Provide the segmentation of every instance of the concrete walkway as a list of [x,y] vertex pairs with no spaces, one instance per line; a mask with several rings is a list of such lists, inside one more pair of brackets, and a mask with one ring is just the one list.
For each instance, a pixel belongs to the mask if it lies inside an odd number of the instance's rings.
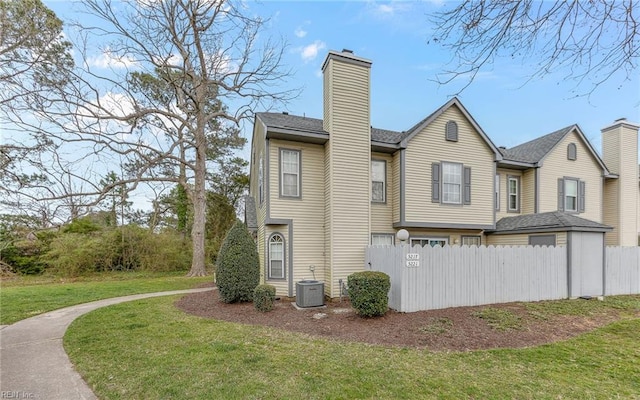
[[59,399],[63,400],[84,399],[96,399],[95,395],[75,370],[63,348],[62,339],[66,330],[73,320],[84,314],[99,308],[124,302],[148,298],[206,291],[213,288],[203,288],[142,294],[107,299],[69,307],[46,313],[5,326],[0,331],[0,399]]

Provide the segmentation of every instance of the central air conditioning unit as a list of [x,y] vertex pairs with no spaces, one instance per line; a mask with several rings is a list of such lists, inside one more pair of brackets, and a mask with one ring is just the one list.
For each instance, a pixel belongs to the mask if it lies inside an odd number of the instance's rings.
[[308,307],[324,306],[324,283],[316,280],[303,280],[296,283],[296,305],[303,308]]

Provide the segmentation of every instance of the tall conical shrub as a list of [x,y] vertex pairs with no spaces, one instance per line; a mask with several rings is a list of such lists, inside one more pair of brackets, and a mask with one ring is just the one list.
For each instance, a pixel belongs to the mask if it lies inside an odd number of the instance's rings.
[[216,277],[217,285],[221,300],[226,303],[241,302],[251,301],[253,298],[253,291],[259,283],[260,275],[259,259],[255,243],[245,225],[238,220],[228,232],[220,249],[217,260]]

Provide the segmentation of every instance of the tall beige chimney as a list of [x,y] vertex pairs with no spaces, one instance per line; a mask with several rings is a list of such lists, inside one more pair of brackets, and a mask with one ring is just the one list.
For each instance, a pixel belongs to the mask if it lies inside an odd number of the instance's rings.
[[364,269],[365,246],[370,243],[370,203],[371,199],[370,158],[371,140],[370,117],[370,79],[371,61],[355,56],[349,49],[341,52],[329,51],[322,67],[324,82],[324,129],[331,135],[325,146],[325,253],[326,266],[325,279],[330,297],[340,296],[340,281],[346,283],[347,275]]
[[640,229],[640,204],[638,145],[638,132],[640,125],[629,122],[625,119],[619,119],[609,126],[602,128],[603,160],[611,173],[618,175],[618,178],[605,178],[603,206],[603,222],[615,228],[605,235],[606,245],[630,246],[637,246]]

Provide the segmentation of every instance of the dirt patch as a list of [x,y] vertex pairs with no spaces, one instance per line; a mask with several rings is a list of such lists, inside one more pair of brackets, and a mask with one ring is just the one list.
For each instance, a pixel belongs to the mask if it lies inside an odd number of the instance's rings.
[[[355,314],[348,301],[328,303],[325,308],[297,310],[290,301],[277,300],[273,311],[265,313],[257,311],[252,303],[228,304],[221,302],[217,291],[190,294],[177,301],[176,306],[187,313],[203,317],[246,324],[261,325],[339,340],[375,344],[428,349],[435,351],[463,351],[499,348],[522,348],[567,339],[607,324],[620,318],[616,311],[588,316],[558,316],[544,318],[529,312],[523,304],[516,303],[471,307],[463,307],[408,313],[401,313],[390,310],[382,317],[364,319]],[[508,315],[517,319],[518,323],[504,326],[487,318],[485,312],[488,307],[500,315]]]

